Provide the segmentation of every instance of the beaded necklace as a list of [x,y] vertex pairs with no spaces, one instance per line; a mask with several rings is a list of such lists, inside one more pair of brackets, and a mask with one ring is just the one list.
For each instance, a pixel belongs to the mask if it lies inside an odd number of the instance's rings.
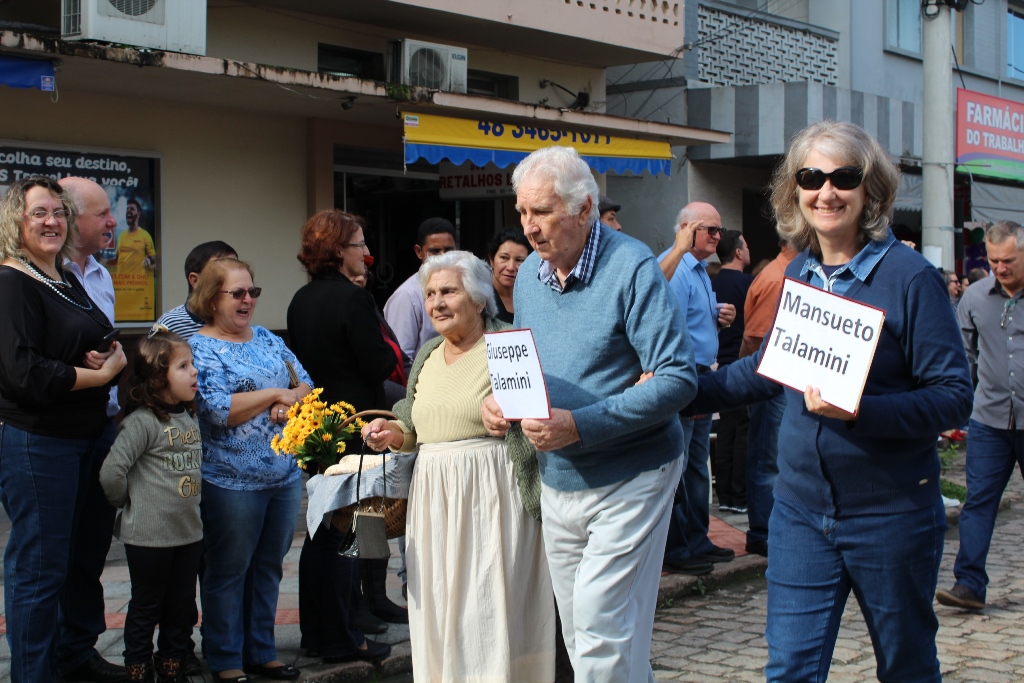
[[[62,270],[58,269],[61,279],[57,280],[50,277],[33,263],[26,259],[19,257],[18,260],[29,269],[36,278],[64,300],[82,310],[91,310],[93,306],[91,301],[87,298],[84,304],[77,299],[74,288],[67,281]],[[64,288],[67,294],[59,288]]]
[[26,259],[18,257],[18,259],[35,277],[39,281],[65,301],[84,311],[96,322],[105,328],[111,328],[111,322],[104,313],[96,308],[87,293],[78,291],[66,278],[62,268],[57,269],[61,279],[57,280],[50,277],[33,263]]

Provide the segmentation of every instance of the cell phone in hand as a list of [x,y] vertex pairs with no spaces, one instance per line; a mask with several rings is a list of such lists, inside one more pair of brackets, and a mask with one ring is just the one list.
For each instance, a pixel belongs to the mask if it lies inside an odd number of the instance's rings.
[[113,328],[107,335],[106,334],[94,350],[102,354],[109,351],[112,344],[118,337],[121,331],[119,328]]

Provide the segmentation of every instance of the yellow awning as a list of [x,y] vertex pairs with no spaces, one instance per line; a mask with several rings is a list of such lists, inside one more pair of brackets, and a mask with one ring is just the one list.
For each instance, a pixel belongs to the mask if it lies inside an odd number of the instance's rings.
[[491,162],[502,168],[516,164],[534,150],[551,145],[569,146],[575,148],[586,162],[597,172],[613,171],[620,174],[629,171],[638,174],[648,171],[653,175],[660,173],[670,174],[672,157],[669,143],[588,132],[566,130],[520,123],[455,118],[424,114],[405,113],[403,117],[404,125],[405,161],[410,164],[421,158],[434,164],[446,159],[458,165],[468,161],[481,167]]

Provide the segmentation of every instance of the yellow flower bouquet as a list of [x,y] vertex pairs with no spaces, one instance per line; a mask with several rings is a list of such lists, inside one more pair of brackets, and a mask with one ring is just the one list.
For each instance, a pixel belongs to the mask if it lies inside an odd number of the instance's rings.
[[288,420],[280,434],[275,434],[271,441],[271,447],[277,455],[288,454],[293,456],[299,468],[303,470],[322,470],[338,462],[340,456],[346,452],[348,440],[360,440],[360,429],[366,423],[360,418],[350,419],[356,415],[356,409],[349,403],[337,402],[330,405],[319,399],[324,389],[315,388],[287,411]]

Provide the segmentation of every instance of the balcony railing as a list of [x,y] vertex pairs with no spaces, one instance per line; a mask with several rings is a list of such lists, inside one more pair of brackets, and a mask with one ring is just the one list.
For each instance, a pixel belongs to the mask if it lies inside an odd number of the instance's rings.
[[832,85],[837,83],[837,59],[838,33],[822,28],[776,16],[754,15],[743,9],[713,2],[702,2],[699,7],[699,36],[697,40],[699,52],[699,81],[710,86],[739,86],[806,81]]

